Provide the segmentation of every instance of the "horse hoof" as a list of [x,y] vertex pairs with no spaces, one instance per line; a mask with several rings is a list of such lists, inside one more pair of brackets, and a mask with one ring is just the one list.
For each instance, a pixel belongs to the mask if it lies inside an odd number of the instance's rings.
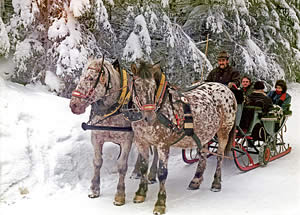
[[219,187],[211,187],[211,189],[210,190],[214,192],[220,192],[221,190],[221,186]]
[[115,196],[115,198],[113,204],[116,206],[121,206],[125,204],[125,196]]
[[195,190],[199,189],[200,185],[200,183],[192,181],[191,181],[187,189],[190,190]]
[[156,215],[166,214],[165,213],[166,207],[164,206],[155,206],[154,211],[153,209],[153,214]]
[[97,198],[101,195],[99,194],[91,193],[93,194],[89,194],[88,197],[91,198]]
[[141,196],[137,195],[135,196],[133,201],[135,202],[133,203],[143,203],[145,200],[145,196]]

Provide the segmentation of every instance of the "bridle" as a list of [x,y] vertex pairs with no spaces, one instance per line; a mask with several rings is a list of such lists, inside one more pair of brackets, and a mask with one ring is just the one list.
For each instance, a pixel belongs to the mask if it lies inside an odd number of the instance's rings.
[[135,81],[138,77],[135,76],[133,79],[133,86],[134,96],[133,96],[136,102],[136,104],[139,110],[142,111],[152,111],[157,112],[160,108],[160,106],[164,97],[166,89],[168,83],[164,74],[162,72],[159,86],[155,96],[154,103],[155,104],[143,104],[141,103],[139,98],[137,92],[136,93]]
[[[104,54],[103,56],[101,66],[100,68],[96,67],[89,67],[86,69],[90,70],[94,70],[99,73],[98,74],[96,81],[91,89],[90,88],[86,94],[85,94],[79,91],[80,90],[75,90],[72,92],[72,96],[83,99],[87,100],[87,102],[93,102],[94,98],[93,98],[95,94],[95,90],[99,82],[104,85],[105,84],[105,80],[103,76],[105,75],[104,64]],[[108,82],[106,88],[106,90],[105,95],[109,89],[109,85],[111,77],[110,76],[110,72],[106,72],[108,73]]]

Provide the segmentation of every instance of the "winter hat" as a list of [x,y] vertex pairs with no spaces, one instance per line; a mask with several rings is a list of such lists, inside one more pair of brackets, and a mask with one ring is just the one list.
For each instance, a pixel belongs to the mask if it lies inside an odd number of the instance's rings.
[[225,51],[221,51],[218,55],[218,59],[229,59],[229,56],[227,52]]
[[260,90],[265,88],[263,87],[265,87],[263,82],[261,81],[257,81],[256,83],[255,81],[254,88],[256,90]]
[[280,86],[282,89],[282,93],[285,93],[287,90],[287,86],[285,81],[283,80],[277,80],[275,86],[276,89],[276,86]]

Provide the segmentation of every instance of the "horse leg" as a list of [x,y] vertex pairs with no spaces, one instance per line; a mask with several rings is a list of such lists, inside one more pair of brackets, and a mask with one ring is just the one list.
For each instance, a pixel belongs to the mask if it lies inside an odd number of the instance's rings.
[[219,156],[217,158],[217,164],[216,171],[214,175],[214,179],[211,187],[211,191],[216,192],[222,191],[221,190],[221,170],[224,154],[225,148],[227,144],[228,136],[229,132],[226,132],[222,131],[224,132],[219,132],[217,133],[218,137],[218,148],[217,152]]
[[165,148],[163,149],[159,149],[159,164],[158,173],[159,185],[160,185],[158,194],[158,198],[155,204],[155,206],[153,212],[156,215],[166,214],[165,213],[166,207],[166,194],[165,183],[167,178],[168,172],[168,167],[167,169],[169,154],[169,148]]
[[[203,174],[206,168],[206,166],[207,156],[205,152],[201,151],[200,154],[200,155],[197,167],[196,172],[193,179],[192,180],[189,185],[188,189],[193,190],[199,189],[201,182],[202,184],[203,178]],[[208,147],[207,143],[205,146],[204,144],[204,148],[207,149],[207,145]]]
[[100,140],[100,135],[98,136],[94,133],[92,131],[92,137],[91,137],[94,150],[94,157],[93,161],[94,169],[94,175],[91,182],[91,186],[90,188],[92,193],[88,195],[88,197],[93,198],[98,198],[100,195],[100,171],[103,161],[102,157],[102,153],[104,141],[101,138]]
[[141,156],[139,152],[138,155],[135,165],[134,169],[130,177],[130,178],[135,179],[140,179],[141,177],[140,169],[142,157]]
[[148,175],[148,180],[150,184],[156,183],[157,167],[158,159],[158,155],[157,148],[155,147],[153,147],[154,151],[153,155],[153,159],[152,164],[150,169],[150,173]]
[[122,143],[120,146],[122,145],[122,149],[120,157],[118,161],[119,183],[118,181],[117,189],[117,193],[115,194],[114,205],[119,206],[124,205],[125,203],[125,177],[127,172],[128,166],[128,159],[132,144],[132,137],[130,138],[126,138],[127,141]]
[[142,145],[138,146],[137,144],[139,152],[141,155],[141,160],[140,167],[141,177],[139,187],[136,193],[135,192],[134,203],[141,203],[145,201],[146,195],[148,188],[148,184],[147,175],[149,159],[149,148],[148,146],[144,147]]

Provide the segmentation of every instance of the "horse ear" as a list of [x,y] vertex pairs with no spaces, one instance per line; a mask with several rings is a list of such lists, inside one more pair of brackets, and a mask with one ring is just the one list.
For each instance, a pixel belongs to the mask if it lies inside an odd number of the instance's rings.
[[160,65],[161,64],[155,64],[153,67],[153,73],[155,80],[159,80],[161,76],[162,71]]
[[115,70],[116,69],[119,73],[121,71],[120,66],[118,59],[116,59],[112,64]]
[[131,66],[131,71],[134,75],[138,75],[138,71],[137,67],[135,63],[132,63]]

